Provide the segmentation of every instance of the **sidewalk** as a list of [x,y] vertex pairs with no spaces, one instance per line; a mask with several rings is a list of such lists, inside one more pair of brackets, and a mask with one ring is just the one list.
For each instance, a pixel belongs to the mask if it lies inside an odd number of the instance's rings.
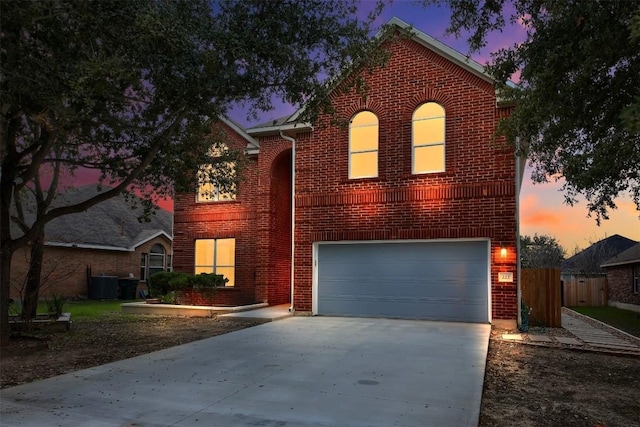
[[640,339],[603,323],[563,307],[562,312],[562,329],[555,328],[545,329],[532,328],[528,333],[505,334],[501,335],[503,340],[519,342],[541,346],[575,348],[588,350],[640,355]]

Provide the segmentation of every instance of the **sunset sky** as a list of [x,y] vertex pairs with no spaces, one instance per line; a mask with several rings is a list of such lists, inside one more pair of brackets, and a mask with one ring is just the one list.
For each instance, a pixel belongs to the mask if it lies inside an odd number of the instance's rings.
[[[520,197],[520,230],[522,235],[545,234],[555,237],[567,252],[567,256],[571,256],[576,247],[583,249],[598,240],[615,234],[619,234],[640,242],[640,215],[630,197],[623,198],[616,201],[618,209],[610,213],[610,219],[604,221],[598,226],[594,217],[588,218],[587,202],[583,198],[573,207],[564,204],[564,197],[560,190],[562,183],[533,184],[530,178],[530,169],[526,173]],[[441,7],[422,8],[409,1],[396,1],[384,10],[377,23],[381,26],[395,16],[412,25],[417,29],[437,39],[464,54],[468,54],[468,46],[464,37],[457,39],[452,36],[445,36],[445,30],[448,24],[450,15],[448,9]],[[501,33],[493,33],[489,36],[487,46],[481,51],[471,55],[473,59],[482,64],[490,60],[490,53],[504,47],[508,47],[524,40],[526,34],[524,29],[517,23],[508,27]],[[260,122],[278,118],[293,112],[292,107],[283,106],[262,115]],[[247,122],[242,111],[231,111],[230,118],[246,126],[257,124]],[[362,16],[366,16],[373,3],[364,1]]]
[[[529,169],[526,173],[520,197],[520,230],[522,235],[545,234],[555,237],[567,252],[567,256],[571,256],[576,247],[583,249],[599,239],[618,234],[640,242],[640,222],[639,213],[630,197],[621,198],[616,201],[618,209],[610,213],[610,219],[603,221],[599,227],[594,217],[589,218],[586,201],[582,199],[573,207],[564,204],[563,194],[559,191],[562,183],[532,184]],[[449,21],[449,11],[442,7],[423,8],[408,1],[396,1],[386,8],[376,24],[382,25],[395,16],[464,54],[469,52],[464,36],[458,39],[452,36],[445,36],[445,30]],[[472,58],[482,64],[490,60],[490,53],[502,47],[508,47],[524,40],[525,30],[517,23],[500,32],[489,35],[487,46],[480,52],[472,54]],[[294,113],[294,107],[281,105],[271,111],[263,113],[257,122],[248,122],[242,109],[230,111],[228,116],[241,125],[250,126]],[[374,3],[364,0],[362,4],[362,16],[366,16]],[[167,201],[160,206],[172,211],[172,201]],[[76,176],[78,181],[87,182],[88,177]]]

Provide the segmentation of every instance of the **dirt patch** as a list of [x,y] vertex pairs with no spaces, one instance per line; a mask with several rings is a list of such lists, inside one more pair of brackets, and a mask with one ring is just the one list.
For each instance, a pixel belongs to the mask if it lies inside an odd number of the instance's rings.
[[195,318],[148,316],[128,316],[116,314],[98,320],[74,320],[70,331],[53,333],[36,333],[34,337],[23,336],[19,339],[12,340],[8,348],[3,348],[0,357],[0,388],[4,388],[104,364],[203,339],[249,327],[263,322],[256,321],[222,320],[211,318]]
[[[555,345],[547,347],[502,340],[503,331],[492,329],[488,355],[479,426],[505,427],[544,426],[580,426],[589,427],[640,426],[640,402],[637,392],[640,388],[640,357],[631,355],[619,355],[573,349]],[[567,335],[566,331],[561,329],[550,334]]]
[[[640,389],[640,357],[627,355],[623,356],[567,349],[561,346],[543,347],[505,341],[501,337],[506,331],[494,329],[491,336],[481,409],[480,426],[504,427],[541,426],[581,426],[590,427],[639,426],[640,402],[636,391]],[[147,316],[114,316],[99,321],[75,320],[71,331],[55,333],[32,340],[13,341],[1,354],[0,386],[4,388],[131,357],[252,326],[258,323],[233,320]],[[566,331],[560,329],[549,333],[566,335]]]

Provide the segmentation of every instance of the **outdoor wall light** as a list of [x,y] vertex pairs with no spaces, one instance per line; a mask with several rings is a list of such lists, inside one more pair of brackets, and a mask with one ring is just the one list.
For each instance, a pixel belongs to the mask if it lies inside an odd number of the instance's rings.
[[506,258],[507,256],[507,249],[504,247],[502,247],[500,251],[501,258]]

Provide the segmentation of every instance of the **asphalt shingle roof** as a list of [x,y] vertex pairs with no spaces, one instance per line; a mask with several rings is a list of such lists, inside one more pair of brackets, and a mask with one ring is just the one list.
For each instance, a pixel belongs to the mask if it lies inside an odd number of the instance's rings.
[[640,242],[634,246],[605,261],[602,265],[603,267],[610,266],[627,264],[636,263],[640,263]]
[[[143,211],[141,204],[134,208],[125,199],[125,195],[120,195],[93,206],[84,212],[62,216],[51,221],[45,228],[45,239],[48,244],[67,244],[86,245],[116,248],[121,249],[130,249],[163,232],[172,237],[172,215],[168,212],[159,208],[148,222],[138,220]],[[52,205],[56,206],[74,204],[88,199],[98,194],[97,186],[93,184],[80,187],[60,195]],[[103,187],[103,191],[109,189]]]
[[608,259],[619,254],[624,251],[637,244],[638,242],[616,234],[599,241],[593,244],[587,248],[562,262],[561,269],[563,273],[583,273],[582,268],[583,266],[592,264],[597,268]]

